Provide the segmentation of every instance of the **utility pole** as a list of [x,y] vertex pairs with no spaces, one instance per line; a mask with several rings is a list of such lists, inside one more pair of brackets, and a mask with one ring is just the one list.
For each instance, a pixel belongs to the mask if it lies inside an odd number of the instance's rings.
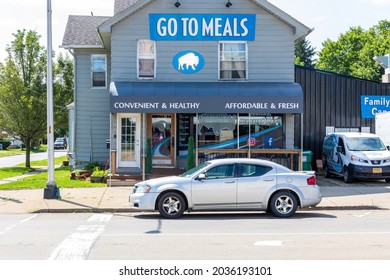
[[47,149],[48,157],[48,181],[44,190],[44,199],[52,199],[59,198],[59,190],[56,184],[54,177],[54,128],[53,105],[53,92],[52,69],[52,17],[51,0],[47,0],[47,137],[48,151]]

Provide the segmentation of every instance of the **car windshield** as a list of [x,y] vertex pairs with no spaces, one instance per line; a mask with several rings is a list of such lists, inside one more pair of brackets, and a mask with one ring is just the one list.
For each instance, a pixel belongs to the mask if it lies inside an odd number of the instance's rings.
[[181,177],[190,177],[197,172],[203,168],[210,164],[210,162],[205,162],[201,164],[200,165],[193,168],[187,171],[182,174],[178,175]]
[[55,143],[63,143],[63,140],[56,140]]
[[350,138],[346,141],[348,149],[351,151],[379,151],[386,150],[386,148],[382,141],[378,138],[366,137],[357,137],[355,138]]

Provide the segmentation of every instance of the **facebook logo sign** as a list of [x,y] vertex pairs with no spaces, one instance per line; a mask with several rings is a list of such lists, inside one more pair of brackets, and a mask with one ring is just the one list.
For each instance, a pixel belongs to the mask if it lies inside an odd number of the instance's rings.
[[264,146],[267,147],[272,147],[274,143],[274,138],[269,136],[265,137],[264,138]]

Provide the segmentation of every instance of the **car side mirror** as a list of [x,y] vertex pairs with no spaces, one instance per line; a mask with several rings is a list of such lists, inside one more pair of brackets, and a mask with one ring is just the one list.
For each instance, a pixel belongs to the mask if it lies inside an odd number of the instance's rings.
[[386,146],[387,150],[389,150],[390,152],[390,146]]
[[206,179],[206,175],[203,173],[201,174],[199,174],[197,178],[197,180],[201,181]]
[[337,148],[337,152],[342,153],[343,153],[343,150],[341,146],[338,146]]

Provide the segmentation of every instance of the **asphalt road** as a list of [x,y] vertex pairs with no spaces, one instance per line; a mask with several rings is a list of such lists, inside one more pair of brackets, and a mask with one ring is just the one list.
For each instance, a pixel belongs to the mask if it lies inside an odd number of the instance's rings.
[[[17,155],[5,157],[0,157],[0,168],[7,167],[11,167],[25,162],[25,154],[21,155]],[[30,161],[42,160],[47,158],[47,152],[43,152],[41,153],[31,153],[30,156]],[[57,157],[65,156],[67,152],[66,150],[57,150],[54,152],[54,156]]]
[[49,214],[0,214],[0,260],[160,260],[388,260],[390,255],[390,217],[387,210],[364,210],[324,211],[300,211],[291,219],[279,219],[264,213],[203,213],[189,214],[178,220],[162,220],[158,214],[138,213],[95,214],[91,213]]

